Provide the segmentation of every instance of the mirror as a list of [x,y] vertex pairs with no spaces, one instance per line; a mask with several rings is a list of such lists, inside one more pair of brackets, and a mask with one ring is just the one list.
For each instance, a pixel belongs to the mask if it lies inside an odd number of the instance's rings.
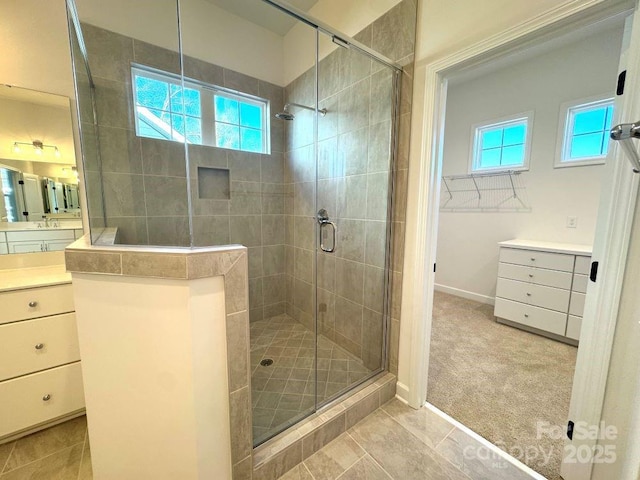
[[0,198],[0,254],[40,252],[62,250],[76,238],[82,235],[82,226],[78,185],[79,181],[76,167],[70,103],[68,97],[6,85],[0,85],[0,185],[2,194]]

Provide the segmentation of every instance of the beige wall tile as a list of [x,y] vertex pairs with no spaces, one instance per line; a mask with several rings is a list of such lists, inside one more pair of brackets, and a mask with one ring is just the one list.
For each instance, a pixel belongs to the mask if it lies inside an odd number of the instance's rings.
[[182,255],[178,256],[166,254],[159,255],[140,253],[122,253],[122,274],[130,276],[187,279],[187,257]]
[[122,269],[121,264],[121,255],[118,253],[103,253],[81,252],[67,251],[65,254],[65,263],[68,271],[77,272],[97,273],[116,274],[121,274]]
[[230,394],[230,414],[231,436],[231,445],[232,463],[235,464],[246,458],[252,451],[252,413],[250,397],[250,388],[247,386]]

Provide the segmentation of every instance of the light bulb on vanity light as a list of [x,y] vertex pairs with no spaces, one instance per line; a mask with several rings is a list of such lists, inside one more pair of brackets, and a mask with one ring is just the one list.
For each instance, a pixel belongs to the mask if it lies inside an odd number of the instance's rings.
[[55,150],[54,154],[56,158],[60,158],[61,156],[61,154],[58,148],[56,147],[55,146]]
[[13,152],[16,153],[20,153],[21,150],[20,147],[17,142],[14,142],[13,148]]

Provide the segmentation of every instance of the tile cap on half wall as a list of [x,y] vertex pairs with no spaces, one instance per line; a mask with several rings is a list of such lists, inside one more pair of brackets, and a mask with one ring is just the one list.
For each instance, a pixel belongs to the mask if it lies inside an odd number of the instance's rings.
[[181,279],[188,280],[225,275],[246,251],[246,247],[239,245],[208,247],[147,247],[116,245],[106,246],[90,245],[89,236],[85,236],[68,246],[64,252],[67,272],[143,277]]

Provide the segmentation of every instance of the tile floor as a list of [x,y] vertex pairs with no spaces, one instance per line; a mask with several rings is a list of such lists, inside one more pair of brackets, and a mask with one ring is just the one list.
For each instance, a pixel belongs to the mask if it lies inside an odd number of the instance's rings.
[[[535,478],[490,452],[481,444],[444,418],[426,408],[414,410],[393,399],[284,475],[280,480],[481,480],[531,480]],[[92,480],[91,458],[85,416],[0,446],[0,480]]]
[[535,478],[488,450],[473,438],[436,413],[426,408],[414,410],[395,399],[386,404],[280,478],[286,480],[478,480],[530,480]]
[[[250,341],[252,376],[253,428],[254,444],[258,444],[292,424],[312,411],[315,403],[315,334],[287,315],[280,315],[272,318],[250,323]],[[317,343],[318,362],[317,385],[318,403],[322,402],[345,390],[351,385],[368,376],[372,372],[364,366],[361,361],[324,336],[319,335]],[[259,365],[263,359],[273,359],[273,364],[269,366]]]
[[88,439],[86,417],[83,416],[5,444],[0,445],[0,480],[92,480],[91,456]]

